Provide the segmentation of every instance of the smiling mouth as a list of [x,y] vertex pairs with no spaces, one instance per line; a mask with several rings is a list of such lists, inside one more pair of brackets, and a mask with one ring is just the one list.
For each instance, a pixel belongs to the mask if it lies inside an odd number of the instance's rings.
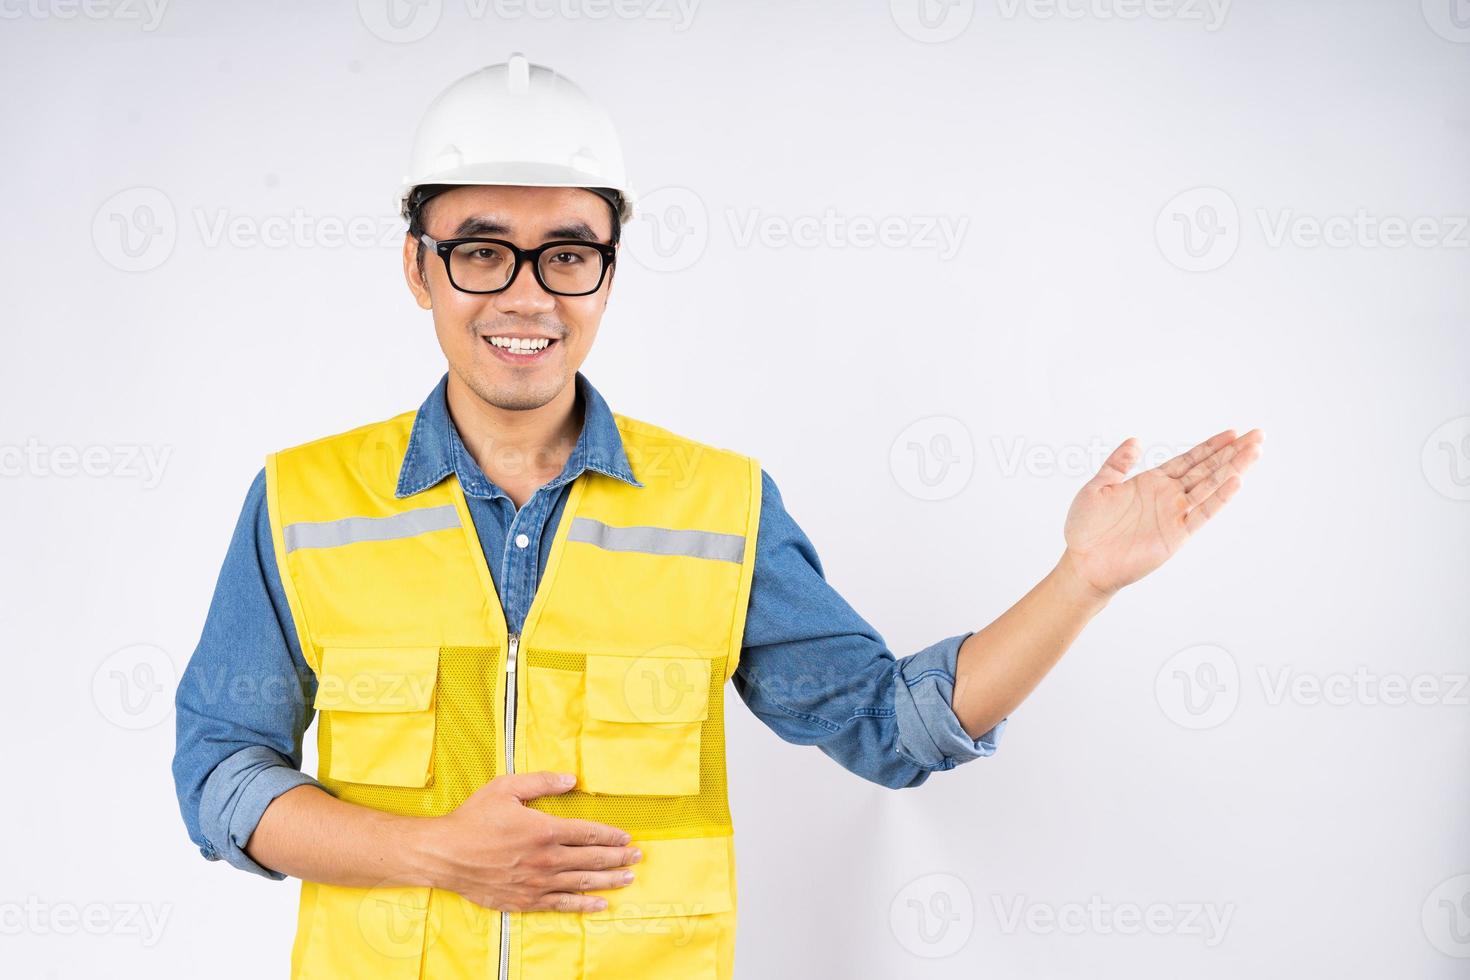
[[482,338],[491,349],[492,353],[503,360],[515,362],[532,362],[545,356],[559,341],[552,338],[497,335]]

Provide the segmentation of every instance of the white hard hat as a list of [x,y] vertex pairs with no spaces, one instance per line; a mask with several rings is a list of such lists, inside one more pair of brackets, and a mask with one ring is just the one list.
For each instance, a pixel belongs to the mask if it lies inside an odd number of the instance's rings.
[[400,213],[407,215],[409,199],[415,187],[428,184],[563,186],[607,190],[623,224],[633,217],[633,195],[627,181],[620,143],[609,115],[569,79],[544,66],[531,64],[522,53],[513,53],[507,63],[488,66],[452,83],[429,106],[416,131],[409,173],[403,179],[398,201]]

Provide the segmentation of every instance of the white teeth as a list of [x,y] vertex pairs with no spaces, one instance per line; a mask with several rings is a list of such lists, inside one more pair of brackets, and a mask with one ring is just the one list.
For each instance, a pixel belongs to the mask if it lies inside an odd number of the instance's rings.
[[539,338],[533,339],[500,337],[489,337],[490,342],[495,346],[516,354],[530,354],[540,351],[549,345],[550,340],[546,338]]

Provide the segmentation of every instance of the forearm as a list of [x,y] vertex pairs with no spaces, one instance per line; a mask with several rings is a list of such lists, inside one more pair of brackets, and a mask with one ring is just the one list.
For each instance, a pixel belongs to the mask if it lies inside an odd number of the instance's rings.
[[952,708],[966,731],[972,738],[979,738],[1019,706],[1063,655],[1087,623],[1106,605],[1110,597],[1099,592],[1076,575],[1070,553],[1064,553],[1059,562],[1037,585],[991,624],[967,638],[959,648]]
[[433,874],[422,845],[433,819],[393,814],[342,801],[315,786],[303,785],[278,796],[266,809],[244,849],[250,858],[263,866],[300,879],[334,885],[370,888],[385,882],[432,884]]

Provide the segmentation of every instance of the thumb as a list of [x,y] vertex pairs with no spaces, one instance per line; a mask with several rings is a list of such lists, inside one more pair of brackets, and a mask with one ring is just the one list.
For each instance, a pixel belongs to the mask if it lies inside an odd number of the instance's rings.
[[500,777],[504,787],[517,799],[523,801],[545,796],[562,794],[572,789],[575,784],[574,774],[548,771],[534,771],[530,772],[506,774]]
[[1126,479],[1128,472],[1139,458],[1140,448],[1138,441],[1135,437],[1129,437],[1112,452],[1104,463],[1095,477],[1089,482],[1089,486],[1097,487],[1114,485]]

